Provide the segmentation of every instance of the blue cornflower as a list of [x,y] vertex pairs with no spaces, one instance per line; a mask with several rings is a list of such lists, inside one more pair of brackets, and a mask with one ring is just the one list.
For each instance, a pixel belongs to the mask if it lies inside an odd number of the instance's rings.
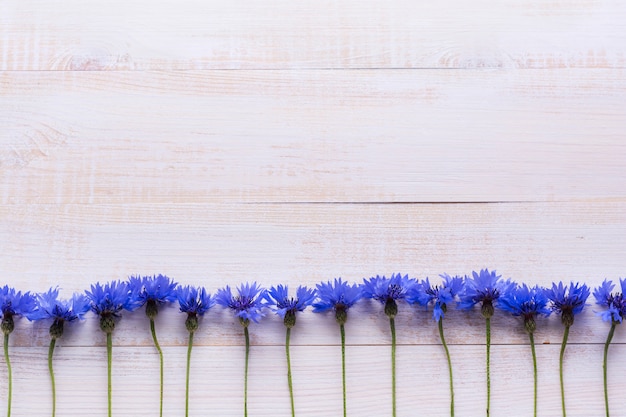
[[371,277],[369,280],[365,279],[361,287],[364,298],[369,298],[378,301],[384,305],[385,314],[390,318],[394,318],[397,314],[398,310],[397,303],[398,300],[405,300],[410,291],[417,285],[417,280],[408,277],[408,275],[403,276],[399,274],[392,274],[390,278],[382,276]]
[[584,308],[586,301],[590,294],[589,288],[584,284],[575,283],[571,282],[569,287],[560,282],[558,284],[553,283],[551,288],[546,290],[546,294],[550,302],[550,309],[555,312],[561,315],[562,323],[567,326],[571,326],[574,322],[574,316],[580,313]]
[[176,282],[164,275],[159,274],[155,276],[130,276],[128,283],[132,299],[140,306],[146,305],[146,314],[149,318],[154,319],[158,313],[158,307],[163,304],[175,301],[176,297],[175,291],[177,286]]
[[536,327],[535,318],[540,315],[547,316],[551,315],[551,310],[547,306],[549,300],[544,289],[538,286],[529,287],[525,284],[512,286],[507,292],[501,295],[499,306],[502,309],[511,313],[515,316],[519,316],[523,318],[526,331],[531,334],[535,331]]
[[50,328],[50,336],[54,338],[62,337],[64,324],[84,319],[84,315],[89,311],[90,307],[89,301],[84,294],[75,294],[68,300],[64,300],[58,299],[59,293],[59,288],[50,288],[47,292],[40,294],[36,297],[38,308],[32,316],[32,320],[39,320],[52,319],[53,322]]
[[237,287],[238,295],[233,295],[229,286],[218,290],[215,299],[218,304],[233,310],[243,326],[247,326],[251,320],[256,323],[263,317],[262,311],[264,306],[261,300],[264,298],[265,290],[259,286],[255,281],[251,284],[246,283]]
[[155,319],[158,314],[158,309],[160,305],[174,301],[176,297],[175,291],[177,284],[168,277],[160,274],[155,276],[146,276],[142,277],[136,276],[131,276],[128,282],[128,286],[131,294],[131,298],[138,307],[145,305],[146,307],[145,312],[150,322],[150,329],[154,344],[160,359],[160,411],[159,415],[163,416],[163,386],[164,376],[163,354],[156,335],[155,323]]
[[211,307],[215,305],[215,298],[202,287],[193,287],[188,285],[186,286],[177,286],[175,293],[181,312],[187,313],[186,327],[189,332],[193,332],[197,330],[198,326],[198,316],[204,315]]
[[506,293],[513,285],[510,279],[502,280],[500,275],[496,275],[496,271],[491,271],[484,269],[478,273],[474,271],[472,273],[473,278],[466,278],[464,289],[459,295],[460,301],[458,307],[462,309],[472,309],[477,303],[481,303],[481,314],[486,318],[492,317],[494,313],[494,305],[502,294]]
[[299,286],[296,291],[296,297],[289,297],[288,291],[288,287],[280,284],[277,287],[272,286],[266,293],[264,297],[267,302],[267,305],[283,319],[285,325],[289,328],[294,326],[296,322],[296,312],[301,312],[313,303],[316,294],[314,289],[311,289],[305,286]]
[[186,398],[185,402],[186,406],[185,415],[188,416],[189,412],[189,386],[190,364],[194,333],[198,328],[198,316],[204,315],[215,303],[214,298],[202,287],[199,288],[190,286],[178,286],[175,292],[180,308],[181,312],[187,313],[187,318],[185,324],[189,334],[187,357],[186,380]]
[[114,318],[120,317],[120,312],[123,310],[133,311],[139,305],[131,296],[130,288],[126,282],[117,280],[106,283],[104,286],[99,283],[91,284],[91,291],[85,291],[90,303],[91,310],[100,317],[100,328],[106,333],[111,333],[114,329],[115,325]]
[[448,304],[453,302],[463,287],[463,278],[458,276],[452,277],[446,274],[442,274],[443,281],[441,285],[431,285],[428,278],[420,282],[411,292],[407,298],[408,303],[418,303],[426,307],[429,303],[434,302],[433,319],[438,322],[444,317]]
[[563,372],[564,356],[568,338],[570,325],[573,325],[575,315],[580,313],[584,308],[587,299],[590,294],[589,288],[584,284],[580,286],[571,282],[569,286],[564,286],[562,282],[557,283],[553,283],[551,288],[545,290],[546,294],[550,301],[550,306],[551,310],[561,315],[562,322],[565,326],[564,334],[560,353],[559,366],[562,406],[563,415],[566,416],[565,399],[565,393]]
[[23,293],[5,285],[4,287],[0,288],[0,316],[2,319],[1,327],[4,334],[7,335],[11,333],[14,329],[14,317],[18,317],[22,316],[32,320],[37,307],[35,297],[29,292]]
[[331,309],[335,310],[335,317],[337,322],[341,325],[347,321],[347,310],[363,297],[363,293],[361,287],[355,284],[351,285],[339,278],[335,278],[334,282],[329,281],[325,283],[324,282],[317,284],[317,301],[313,303],[313,312],[318,313],[327,311]]
[[9,354],[9,335],[14,331],[14,317],[18,317],[23,316],[31,320],[36,310],[36,301],[34,296],[30,292],[22,293],[5,285],[4,287],[0,288],[0,306],[1,328],[4,335],[4,355],[7,366],[8,376],[7,416],[11,416],[12,391],[12,372]]
[[596,304],[600,305],[606,308],[606,310],[598,313],[604,321],[610,321],[613,323],[622,323],[623,316],[626,316],[626,300],[624,300],[624,294],[626,294],[626,278],[624,279],[620,279],[621,292],[612,293],[612,291],[615,286],[610,280],[605,279],[601,285],[594,290],[593,294],[596,300]]

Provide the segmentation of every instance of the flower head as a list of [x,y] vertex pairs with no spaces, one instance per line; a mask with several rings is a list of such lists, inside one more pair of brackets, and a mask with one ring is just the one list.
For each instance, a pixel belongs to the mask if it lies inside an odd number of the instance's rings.
[[264,297],[268,306],[280,316],[284,321],[285,326],[290,327],[294,327],[296,320],[296,312],[301,312],[305,310],[307,306],[311,305],[315,297],[315,290],[304,286],[299,286],[296,291],[296,297],[289,297],[288,292],[288,287],[279,284],[278,286],[269,288]]
[[417,285],[417,280],[408,277],[408,275],[403,276],[399,274],[392,274],[390,278],[383,277],[378,276],[363,280],[362,289],[363,297],[379,301],[385,306],[385,313],[388,317],[393,318],[397,315],[397,300],[405,300],[411,289]]
[[463,287],[463,278],[458,276],[452,277],[446,274],[442,274],[443,281],[441,285],[431,285],[428,278],[420,282],[420,284],[413,289],[407,300],[410,303],[418,303],[426,307],[429,303],[434,302],[433,318],[436,322],[442,319],[447,309],[447,305],[454,301]]
[[606,310],[598,313],[604,321],[610,321],[614,324],[621,323],[624,316],[626,316],[626,300],[624,300],[624,295],[626,292],[626,278],[621,280],[620,278],[621,292],[612,293],[612,291],[615,286],[612,282],[605,279],[601,285],[594,290],[593,294],[596,299],[596,304],[606,307]]
[[59,292],[58,288],[50,288],[47,292],[40,294],[36,297],[38,308],[32,316],[33,320],[39,320],[52,319],[53,322],[50,328],[50,335],[53,339],[61,337],[63,333],[64,323],[69,323],[84,319],[84,315],[89,311],[90,307],[89,301],[84,294],[75,294],[68,300],[64,300],[58,299]]
[[347,317],[347,310],[351,307],[364,296],[361,287],[355,284],[351,285],[339,278],[335,278],[334,282],[330,281],[317,284],[317,302],[313,302],[313,312],[317,313],[327,311],[331,309],[335,310],[335,318],[339,324],[345,324]]
[[562,282],[557,283],[553,283],[551,288],[546,290],[546,294],[550,301],[550,309],[555,312],[561,315],[562,323],[567,326],[571,326],[574,322],[574,316],[580,313],[584,308],[586,301],[590,294],[590,290],[585,284],[581,285],[571,282],[569,286],[564,286]]
[[505,293],[501,295],[499,306],[502,309],[511,313],[515,316],[519,316],[523,317],[526,331],[532,334],[536,328],[535,318],[539,315],[549,316],[551,311],[547,306],[548,302],[548,298],[544,289],[538,286],[529,287],[525,284],[520,285],[514,285]]
[[261,300],[264,298],[265,290],[259,286],[255,281],[251,284],[246,283],[237,287],[237,295],[233,295],[230,287],[228,286],[219,290],[216,295],[216,300],[217,304],[227,307],[233,310],[243,326],[247,326],[251,320],[256,323],[263,317],[262,310],[264,306]]
[[130,289],[127,283],[118,280],[106,283],[104,286],[99,283],[91,284],[91,291],[87,290],[85,292],[90,302],[90,307],[92,311],[100,317],[100,327],[104,332],[109,333],[113,331],[115,325],[114,318],[120,317],[120,312],[125,309],[131,311],[138,307],[138,302],[131,297]]
[[131,298],[136,302],[137,306],[141,306],[146,305],[146,315],[152,319],[154,319],[158,313],[158,306],[168,302],[172,302],[176,300],[176,295],[175,291],[177,286],[176,282],[164,275],[159,274],[155,276],[146,276],[142,277],[136,276],[131,276],[128,283],[131,294]]
[[23,293],[5,285],[4,287],[0,288],[0,316],[2,319],[1,327],[4,334],[7,335],[11,333],[14,329],[14,317],[18,317],[23,316],[31,320],[33,319],[33,315],[36,310],[36,301],[34,296],[29,292]]
[[190,286],[178,286],[175,293],[180,307],[181,312],[187,313],[186,327],[189,332],[194,332],[198,327],[198,316],[204,315],[215,303],[215,299],[202,287],[198,288]]
[[472,309],[476,303],[481,303],[481,314],[486,318],[493,316],[494,310],[494,305],[503,293],[505,293],[514,285],[510,279],[502,280],[500,275],[496,275],[496,271],[491,271],[484,269],[478,273],[474,271],[472,273],[472,278],[466,278],[465,283],[464,290],[460,295],[460,299],[459,308],[464,309]]

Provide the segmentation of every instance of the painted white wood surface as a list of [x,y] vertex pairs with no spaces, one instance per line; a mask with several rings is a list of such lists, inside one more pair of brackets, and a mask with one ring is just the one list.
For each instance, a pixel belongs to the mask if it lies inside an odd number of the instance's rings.
[[[625,277],[626,229],[626,3],[614,0],[570,1],[327,2],[111,1],[104,3],[44,0],[0,1],[0,283],[38,292],[58,284],[68,296],[94,282],[163,272],[186,284],[204,285],[211,291],[253,279],[265,284],[311,285],[338,276],[359,283],[363,277],[400,271],[419,278],[445,272],[463,274],[488,266],[520,282],[547,285],[554,280],[581,281],[595,287],[605,278]],[[194,344],[191,415],[242,416],[244,345],[240,326],[217,306],[203,321]],[[398,320],[398,416],[446,416],[448,409],[447,368],[431,313],[403,305]],[[294,381],[298,416],[332,416],[341,414],[340,335],[332,317],[304,312],[293,334]],[[348,415],[364,417],[390,415],[389,327],[378,305],[365,302],[354,308],[347,326]],[[106,415],[106,352],[95,317],[68,330],[55,353],[59,416]],[[124,315],[114,334],[114,404],[116,416],[156,416],[158,409],[158,362],[143,311]],[[533,413],[530,347],[518,321],[500,314],[493,322],[492,415],[522,416]],[[566,361],[568,416],[593,417],[603,415],[602,350],[608,328],[589,307],[572,328]],[[289,416],[282,323],[271,314],[251,328],[250,416]],[[478,313],[451,311],[445,323],[454,366],[457,417],[485,415],[484,324]],[[13,416],[46,416],[51,408],[47,368],[47,324],[21,320],[11,338],[14,385]],[[182,316],[173,306],[162,311],[156,322],[167,370],[165,416],[184,415],[184,369],[187,337]],[[540,322],[536,337],[540,375],[539,416],[561,416],[557,364],[563,327],[555,316]],[[609,381],[613,416],[623,416],[624,331],[618,328],[610,353]],[[0,413],[7,403],[4,358],[0,358]]]

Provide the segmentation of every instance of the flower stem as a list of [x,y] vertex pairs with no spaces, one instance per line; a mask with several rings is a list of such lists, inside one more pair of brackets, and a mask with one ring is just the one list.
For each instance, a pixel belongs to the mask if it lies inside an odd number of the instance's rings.
[[607,374],[607,365],[608,349],[610,344],[613,337],[617,322],[613,321],[605,344],[604,351],[603,368],[604,390],[605,403],[606,417],[609,417],[609,401],[608,397]]
[[11,417],[11,410],[12,388],[12,371],[9,356],[9,334],[5,332],[4,339],[4,352],[5,360],[7,365],[8,373],[8,390],[7,411],[7,417]]
[[52,394],[52,417],[55,417],[56,413],[56,393],[55,380],[53,368],[53,360],[52,362],[54,349],[55,348],[56,338],[52,337],[50,342],[48,356],[48,364],[49,372],[51,380]]
[[453,379],[453,375],[452,368],[451,359],[447,345],[444,337],[443,326],[443,317],[438,322],[439,333],[440,335],[441,341],[445,351],[447,359],[449,371],[450,387],[451,402],[450,403],[450,413],[451,417],[454,417],[454,400]]
[[537,417],[537,365],[536,356],[533,333],[529,333],[529,336],[531,348],[533,363],[534,386],[534,417]]
[[245,345],[245,364],[244,387],[244,417],[247,417],[247,408],[248,374],[248,367],[249,353],[250,345],[248,327],[246,326],[244,327]]
[[287,326],[286,333],[286,340],[285,344],[286,352],[287,367],[288,371],[287,374],[288,384],[290,396],[290,400],[292,413],[292,417],[295,417],[295,409],[293,392],[292,375],[291,371],[290,350],[290,338],[291,328]]
[[491,337],[491,333],[490,318],[486,318],[486,367],[487,389],[487,399],[486,416],[489,417],[490,413],[490,395],[491,390],[490,367],[490,355]]
[[107,331],[107,361],[108,371],[107,369],[108,375],[108,417],[112,417],[112,375],[111,371],[112,365],[112,333]]
[[341,343],[342,353],[342,381],[343,403],[343,417],[347,417],[346,393],[346,385],[345,362],[345,329],[344,324],[340,324]]
[[163,374],[163,370],[164,366],[163,361],[163,355],[162,350],[159,344],[156,335],[154,318],[150,318],[150,328],[154,344],[157,350],[159,355],[160,365],[160,409],[159,416],[162,417],[163,413],[163,380],[164,382]]
[[566,324],[560,353],[559,365],[560,377],[561,392],[562,408],[563,417],[566,417],[565,395],[564,388],[563,369],[564,355],[569,333],[570,326]]
[[188,347],[187,354],[187,358],[186,381],[186,387],[185,410],[185,416],[188,417],[189,411],[189,391],[190,369],[190,362],[193,343],[194,332],[189,332]]
[[395,319],[392,317],[390,317],[391,343],[391,356],[392,378],[392,416],[396,417],[396,342]]

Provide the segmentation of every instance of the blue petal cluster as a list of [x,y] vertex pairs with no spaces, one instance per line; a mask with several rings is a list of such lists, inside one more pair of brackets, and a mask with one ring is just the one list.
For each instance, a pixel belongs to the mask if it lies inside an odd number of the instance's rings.
[[574,316],[582,312],[586,304],[586,301],[590,294],[589,288],[584,284],[570,282],[569,287],[560,282],[558,284],[553,283],[551,288],[546,290],[546,294],[550,302],[550,310],[560,315],[564,325],[571,326],[574,321]]
[[313,303],[313,312],[318,313],[327,311],[331,309],[335,310],[335,315],[336,319],[339,324],[345,324],[347,317],[347,310],[363,297],[363,292],[361,287],[355,284],[351,285],[339,278],[335,278],[333,281],[324,282],[317,284],[317,301]]
[[549,316],[551,311],[547,306],[549,301],[545,290],[539,286],[529,287],[525,284],[520,285],[514,285],[505,293],[501,295],[499,306],[502,309],[511,313],[515,316],[521,316],[524,320],[525,327],[528,333],[533,333],[536,328],[535,317],[540,315]]
[[296,319],[295,313],[303,311],[312,304],[316,294],[315,290],[304,286],[299,286],[296,291],[296,298],[289,297],[288,291],[288,287],[279,284],[278,286],[269,288],[264,297],[269,307],[284,320],[284,324],[288,327],[294,327]]
[[[408,275],[403,276],[400,273],[396,274],[392,274],[390,278],[378,276],[363,280],[362,289],[363,298],[369,298],[377,301],[386,306],[386,314],[394,317],[397,313],[397,306],[396,302],[399,300],[405,300],[410,291],[417,285],[417,280],[408,277]],[[394,310],[394,305],[396,312],[387,310]]]
[[606,308],[606,310],[598,313],[604,321],[611,321],[613,324],[618,323],[622,323],[622,319],[626,314],[626,300],[624,300],[624,295],[626,292],[626,278],[621,280],[620,278],[621,292],[612,293],[615,286],[610,280],[605,279],[599,287],[595,289],[593,294],[596,299],[596,304],[600,305]]
[[460,292],[463,288],[464,282],[463,278],[458,276],[452,277],[446,274],[442,274],[443,281],[441,285],[431,285],[428,278],[420,282],[411,292],[407,299],[408,303],[417,303],[421,305],[426,306],[434,302],[433,318],[437,322],[443,318],[447,309],[447,305],[455,300]]
[[36,297],[38,307],[32,316],[32,320],[40,320],[51,319],[64,322],[72,322],[84,319],[84,315],[90,310],[90,303],[87,297],[83,294],[73,294],[70,300],[59,299],[59,288],[50,288],[47,292],[39,294]]
[[199,315],[201,316],[205,314],[211,307],[215,305],[215,299],[202,287],[182,286],[178,286],[175,292],[176,297],[179,303],[180,311],[189,314]]
[[128,283],[131,294],[131,298],[138,307],[146,305],[146,315],[153,320],[158,314],[158,306],[167,303],[172,302],[176,300],[176,288],[178,284],[165,275],[160,274],[155,276],[143,276],[145,277],[133,276],[130,277]]
[[87,290],[85,292],[90,302],[90,307],[93,312],[100,317],[100,325],[102,330],[108,333],[112,332],[114,328],[114,323],[113,318],[119,317],[122,310],[132,311],[138,307],[137,301],[132,298],[130,289],[128,283],[117,280],[102,285],[98,282],[91,285],[91,291]]
[[501,295],[509,291],[514,285],[510,279],[506,280],[501,280],[501,275],[497,275],[495,271],[491,271],[484,269],[478,273],[474,271],[472,273],[472,278],[465,278],[464,290],[459,294],[460,302],[458,307],[462,309],[470,309],[480,302],[481,306],[481,313],[485,318],[489,318],[493,315],[495,306],[497,306],[497,302]]
[[186,326],[187,330],[191,333],[195,332],[198,328],[198,316],[204,315],[215,303],[215,299],[203,287],[199,288],[190,286],[178,286],[175,291],[175,295],[178,301],[181,312],[187,313]]
[[266,291],[255,282],[251,284],[246,283],[237,287],[237,295],[233,295],[230,287],[228,286],[219,290],[216,295],[216,303],[225,307],[232,309],[239,318],[242,325],[247,326],[251,320],[257,324],[263,316],[262,311],[264,307],[262,300]]
[[5,285],[4,287],[0,288],[0,317],[2,320],[1,326],[2,330],[5,335],[10,334],[14,329],[14,317],[18,317],[22,316],[32,320],[34,312],[36,311],[36,301],[34,296],[29,292],[23,293]]

